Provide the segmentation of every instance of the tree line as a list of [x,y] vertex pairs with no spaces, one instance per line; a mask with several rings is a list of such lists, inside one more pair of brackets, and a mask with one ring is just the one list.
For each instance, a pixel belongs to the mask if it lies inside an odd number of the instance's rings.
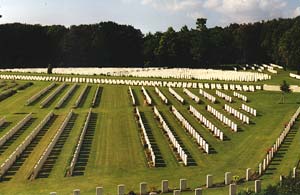
[[144,35],[140,30],[128,25],[122,25],[112,22],[104,22],[87,25],[73,25],[68,28],[60,25],[45,26],[14,23],[0,25],[0,68],[26,67],[30,68],[39,67],[46,67],[50,64],[54,67],[147,67],[151,66],[162,67],[218,68],[232,68],[232,64],[274,63],[282,65],[286,68],[300,71],[300,17],[290,19],[277,19],[245,24],[231,24],[225,27],[219,27],[207,28],[205,18],[198,18],[194,29],[184,26],[177,32],[171,26],[164,32],[149,33]]

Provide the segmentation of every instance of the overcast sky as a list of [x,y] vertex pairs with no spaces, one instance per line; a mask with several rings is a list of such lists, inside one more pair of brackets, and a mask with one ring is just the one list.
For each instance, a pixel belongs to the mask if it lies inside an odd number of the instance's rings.
[[300,15],[300,0],[0,0],[0,15],[3,15],[0,19],[0,24],[16,22],[47,25],[54,24],[60,24],[68,26],[75,24],[88,24],[97,23],[101,21],[113,21],[123,24],[129,24],[140,29],[145,33],[147,32],[164,31],[170,26],[179,29],[184,25],[191,27],[195,27],[195,20],[199,17],[204,17],[208,19],[208,26],[224,26],[234,22],[240,23],[266,20],[281,17],[294,17]]

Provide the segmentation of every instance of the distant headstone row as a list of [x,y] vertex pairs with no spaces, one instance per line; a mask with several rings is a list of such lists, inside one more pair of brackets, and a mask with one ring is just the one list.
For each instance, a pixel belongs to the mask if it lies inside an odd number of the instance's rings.
[[230,106],[226,104],[224,106],[225,111],[226,111],[234,116],[238,119],[247,124],[251,123],[250,122],[250,121],[249,117],[235,109]]
[[46,148],[43,153],[40,157],[37,163],[36,163],[30,176],[29,179],[35,179],[40,171],[43,165],[47,159],[53,148],[56,144],[60,136],[64,130],[67,125],[73,114],[73,113],[72,109],[68,114],[60,127],[54,136],[51,141]]
[[[138,119],[139,125],[142,130],[144,141],[145,141],[147,145],[147,149],[149,150],[150,154],[151,161],[154,167],[156,166],[156,156],[151,143],[146,130],[144,124],[144,123],[140,114],[138,107],[135,108],[135,112],[136,114]],[[155,106],[154,109],[156,109]]]
[[79,105],[83,100],[83,98],[85,94],[86,93],[88,88],[88,85],[89,84],[85,85],[84,89],[82,91],[76,101],[73,106],[73,108],[77,108]]
[[170,87],[168,89],[171,94],[180,102],[181,102],[183,105],[185,101],[184,100],[175,90]]
[[277,70],[273,69],[276,68],[278,68],[276,64],[275,66],[273,65],[262,64],[263,67],[267,69],[267,71],[271,73],[276,74],[278,73]]
[[226,94],[221,92],[222,91],[216,90],[216,95],[220,97],[228,102],[232,103],[232,97]]
[[35,102],[36,101],[42,96],[50,90],[56,86],[56,85],[55,83],[51,83],[51,84],[36,94],[27,100],[26,103],[27,106]]
[[201,124],[202,124],[212,132],[214,136],[215,136],[221,140],[223,141],[224,139],[224,133],[212,123],[203,115],[199,112],[192,106],[190,104],[189,109],[189,111],[198,119]]
[[200,101],[200,98],[187,89],[185,88],[184,87],[183,92],[186,94],[197,103],[201,102]]
[[207,111],[211,113],[220,121],[226,125],[232,130],[235,132],[237,132],[238,128],[236,123],[235,123],[231,120],[218,111],[216,109],[209,105],[208,104],[206,108],[207,110]]
[[164,94],[156,87],[155,86],[155,91],[161,99],[165,104],[168,104],[168,100]]
[[142,87],[142,91],[145,97],[146,101],[148,105],[152,105],[152,100],[147,91],[144,87],[143,85]]
[[254,116],[257,116],[257,110],[248,106],[244,104],[243,103],[241,108],[243,108],[241,109],[249,113]]
[[98,96],[99,98],[101,86],[99,85],[98,84],[96,91],[94,95],[93,100],[91,104],[92,109],[93,108],[96,107]]
[[236,97],[243,100],[243,101],[247,102],[247,98],[248,99],[246,96],[234,91],[233,93],[234,97]]
[[67,92],[59,101],[55,107],[57,109],[61,108],[61,107],[64,103],[70,96],[78,86],[79,85],[75,83]]
[[207,99],[213,103],[217,102],[216,101],[216,98],[210,94],[201,89],[199,90],[199,94],[200,94]]
[[156,116],[161,124],[163,129],[167,134],[167,135],[171,142],[173,146],[173,147],[177,149],[177,152],[179,156],[182,160],[185,166],[186,165],[187,167],[188,163],[188,160],[187,155],[183,148],[182,148],[174,135],[161,115],[156,107],[154,107],[154,112]]
[[209,145],[205,139],[194,129],[191,125],[182,115],[173,105],[171,108],[171,110],[172,112],[181,123],[186,130],[196,141],[199,146],[207,153],[209,153]]
[[32,117],[32,113],[30,113],[27,115],[19,122],[11,129],[0,138],[0,147],[4,145],[10,138],[24,126]]
[[172,81],[150,80],[135,80],[123,79],[91,78],[72,77],[56,76],[40,76],[18,75],[12,75],[0,74],[0,79],[11,80],[19,80],[42,81],[62,82],[85,83],[103,84],[118,85],[141,86],[147,86],[168,87],[187,88],[214,89],[216,88],[220,90],[228,90],[249,91],[253,92],[256,90],[262,90],[262,85],[249,85],[231,84],[209,83],[188,82],[182,81]]
[[1,166],[0,169],[0,178],[5,174],[14,163],[17,159],[23,152],[26,148],[35,138],[40,131],[52,117],[54,113],[50,112],[39,124],[24,140],[15,150],[5,161]]
[[44,108],[51,100],[52,102],[52,99],[66,87],[66,83],[64,83],[61,85],[54,91],[44,100],[42,102],[40,105],[41,108]]
[[281,145],[293,126],[296,120],[299,116],[300,112],[300,107],[299,107],[292,117],[289,122],[285,127],[283,131],[277,139],[276,141],[271,148],[270,148],[265,157],[261,163],[259,163],[259,175],[263,175],[262,174],[268,167],[273,158],[279,149]]
[[129,93],[132,101],[132,105],[135,106],[136,105],[135,98],[133,94],[132,88],[129,86]]
[[81,133],[76,146],[74,153],[73,153],[71,162],[69,167],[67,171],[67,176],[71,176],[73,175],[73,171],[76,163],[79,156],[80,151],[83,143],[84,137],[86,133],[88,126],[89,125],[92,112],[92,111],[91,107],[90,109],[85,120],[84,126],[83,127],[81,131]]

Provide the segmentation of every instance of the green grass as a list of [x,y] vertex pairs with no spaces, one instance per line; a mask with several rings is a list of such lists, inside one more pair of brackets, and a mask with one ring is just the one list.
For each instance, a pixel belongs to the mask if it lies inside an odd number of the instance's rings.
[[[210,103],[198,94],[198,90],[192,88],[191,91],[200,96],[202,103],[197,104],[183,93],[182,89],[174,89],[188,102],[183,106],[169,93],[167,88],[159,88],[169,100],[169,105],[164,105],[152,87],[146,87],[155,104],[192,158],[196,162],[196,166],[185,167],[177,161],[167,139],[154,115],[151,107],[144,104],[144,98],[140,87],[132,87],[136,97],[140,111],[144,114],[165,163],[167,167],[153,168],[148,168],[144,151],[140,139],[140,131],[134,117],[134,109],[131,104],[131,99],[128,93],[128,86],[120,86],[104,85],[99,107],[92,109],[98,116],[88,163],[83,176],[65,177],[64,175],[94,95],[97,85],[91,84],[91,89],[82,107],[73,110],[78,116],[73,128],[72,128],[48,178],[38,179],[31,181],[26,180],[34,165],[72,107],[85,85],[81,84],[74,94],[63,108],[54,110],[56,104],[70,88],[71,84],[58,95],[48,108],[40,109],[39,104],[45,97],[32,106],[25,106],[26,100],[39,91],[48,86],[49,82],[34,82],[34,85],[16,94],[0,103],[0,117],[5,116],[11,124],[0,131],[0,137],[23,118],[27,113],[32,112],[36,119],[32,125],[18,137],[0,157],[1,164],[43,118],[48,113],[53,110],[58,117],[54,122],[10,181],[6,182],[0,182],[0,194],[23,195],[48,194],[53,190],[60,194],[71,194],[74,189],[81,189],[82,194],[90,195],[95,193],[95,187],[103,186],[106,194],[116,194],[117,184],[126,184],[126,192],[132,190],[138,192],[140,182],[147,181],[149,188],[160,189],[160,181],[167,178],[171,189],[179,188],[179,178],[188,178],[188,186],[193,189],[205,185],[206,174],[213,174],[215,183],[223,182],[225,172],[230,172],[241,177],[245,177],[246,168],[257,169],[257,165],[263,158],[267,149],[272,145],[281,132],[285,123],[289,120],[299,106],[300,99],[299,94],[286,94],[286,104],[278,104],[282,93],[274,92],[258,91],[254,93],[242,92],[251,100],[247,104],[257,109],[260,116],[250,118],[254,124],[246,125],[242,123],[222,110],[225,101],[219,98],[220,103],[212,105],[234,121],[240,126],[241,132],[235,133],[218,121],[209,113],[205,110],[205,106]],[[298,150],[300,144],[299,121],[291,133],[290,145],[286,142],[288,149],[279,152],[284,154],[278,164],[271,164],[269,174],[262,177],[264,188],[268,184],[274,184],[279,181],[279,175],[287,175],[299,160],[300,154]],[[214,149],[216,153],[206,154],[201,150],[169,110],[170,104],[175,106],[192,125],[209,143]],[[223,141],[218,140],[191,115],[187,109],[190,104],[203,114],[222,130],[229,140]],[[203,194],[220,195],[228,194],[228,187],[205,190]],[[253,181],[239,186],[239,190],[245,189],[249,187],[253,189]],[[235,98],[235,102],[230,105],[235,108],[239,108],[243,102]],[[232,92],[226,90],[225,93],[232,96]],[[214,90],[206,90],[213,95]],[[193,194],[192,190],[183,194]],[[24,81],[16,81],[21,85]]]

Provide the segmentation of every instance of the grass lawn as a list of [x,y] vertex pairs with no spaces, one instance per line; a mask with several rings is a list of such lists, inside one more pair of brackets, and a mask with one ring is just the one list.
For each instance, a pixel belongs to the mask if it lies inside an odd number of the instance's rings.
[[[152,87],[145,87],[159,110],[182,145],[196,165],[187,167],[178,162],[159,123],[154,117],[152,107],[144,104],[144,98],[140,87],[132,86],[140,111],[143,115],[157,145],[165,163],[165,167],[153,168],[148,168],[143,147],[140,140],[140,130],[135,120],[134,111],[128,91],[128,86],[101,85],[103,89],[99,106],[93,109],[97,120],[87,163],[83,176],[65,177],[65,171],[68,166],[95,93],[97,85],[90,84],[91,88],[81,107],[73,110],[77,116],[70,127],[69,132],[64,134],[64,140],[55,154],[55,162],[50,163],[51,169],[47,178],[41,178],[31,181],[27,179],[35,164],[69,112],[86,84],[81,84],[70,99],[69,98],[61,109],[54,109],[55,106],[72,85],[71,83],[60,93],[54,99],[47,108],[40,109],[39,105],[55,88],[50,91],[47,95],[31,106],[25,106],[26,100],[44,88],[49,86],[49,82],[34,82],[32,86],[0,102],[0,118],[4,115],[9,123],[0,129],[0,136],[2,136],[28,113],[32,112],[34,121],[5,148],[0,148],[0,164],[4,161],[34,128],[50,111],[54,110],[56,118],[49,126],[41,138],[9,181],[0,182],[0,195],[24,195],[47,194],[54,191],[60,194],[70,195],[74,189],[80,189],[82,194],[89,195],[95,194],[95,188],[103,185],[105,194],[116,194],[118,184],[125,184],[127,192],[132,191],[139,192],[139,182],[147,182],[149,188],[159,190],[161,180],[168,179],[170,189],[179,188],[179,178],[188,178],[188,186],[192,189],[205,185],[206,175],[211,173],[214,177],[214,183],[223,183],[225,171],[244,178],[247,167],[257,171],[258,164],[264,157],[269,147],[273,145],[283,128],[300,105],[300,94],[289,94],[285,96],[286,104],[279,104],[281,93],[261,91],[253,92],[241,92],[251,101],[246,104],[258,110],[258,117],[250,117],[251,125],[243,124],[238,120],[224,111],[222,107],[227,101],[217,98],[219,103],[211,105],[237,123],[240,129],[238,133],[233,132],[205,110],[205,106],[211,103],[202,97],[195,88],[190,90],[201,98],[201,104],[197,104],[179,89],[175,89],[186,101],[185,105],[180,104],[169,92],[167,88],[159,88],[169,100],[169,105],[164,105]],[[287,175],[292,168],[296,165],[300,157],[300,125],[298,121],[288,138],[263,177],[263,188],[268,184],[276,184],[279,180],[279,175]],[[197,145],[170,111],[170,105],[174,105],[179,111],[208,142],[215,152],[206,155]],[[221,141],[216,138],[191,115],[187,109],[189,105],[193,106],[224,132],[227,140]],[[204,195],[222,195],[228,193],[228,187],[205,189]],[[227,103],[237,109],[241,107],[242,101],[234,97],[234,103]],[[238,186],[238,190],[254,187],[253,181]],[[287,75],[279,75],[271,83],[281,83],[281,79]],[[205,90],[209,93],[215,95],[215,90]],[[222,91],[227,94],[233,96],[232,91]],[[17,80],[18,85],[26,82]],[[188,191],[183,194],[192,194],[192,191]]]

